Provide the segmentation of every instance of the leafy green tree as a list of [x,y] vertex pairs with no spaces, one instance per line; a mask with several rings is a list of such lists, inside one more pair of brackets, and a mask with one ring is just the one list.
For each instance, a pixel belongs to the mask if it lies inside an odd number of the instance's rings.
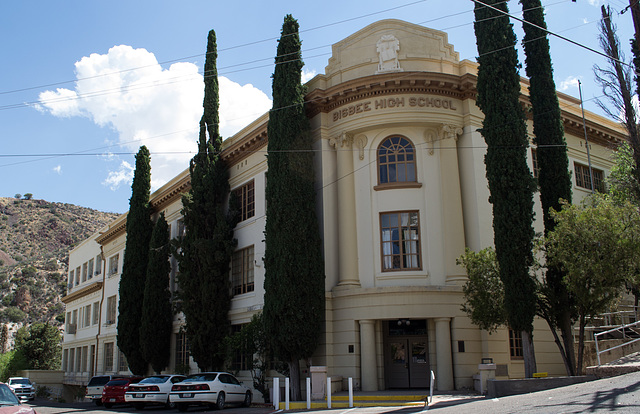
[[24,195],[24,199],[29,200],[31,200],[33,196],[33,194],[31,193],[25,193]]
[[288,14],[284,19],[275,61],[276,65],[273,77],[273,106],[269,116],[268,129],[268,166],[266,191],[265,268],[265,301],[263,313],[265,329],[270,340],[275,356],[289,365],[293,399],[301,400],[299,360],[310,357],[316,348],[323,329],[324,311],[324,269],[318,223],[315,211],[315,198],[312,141],[304,108],[304,90],[301,80],[302,63],[297,20]]
[[494,248],[486,248],[477,253],[467,248],[464,255],[457,259],[457,264],[463,266],[466,270],[468,279],[463,288],[465,299],[462,309],[469,317],[474,324],[490,333],[495,332],[498,328],[507,324],[507,316],[504,303],[504,286],[500,278],[500,273]]
[[17,322],[21,322],[25,320],[27,316],[25,312],[18,308],[14,306],[10,306],[2,311],[2,317],[4,321]]
[[19,193],[16,193],[14,196],[14,198],[19,199],[23,198],[21,197],[23,196]]
[[50,370],[59,368],[61,355],[61,341],[62,337],[60,331],[55,327],[46,323],[37,323],[27,327],[20,328],[16,334],[15,341],[15,348],[18,352],[22,353],[28,362],[28,369]]
[[587,199],[582,205],[563,205],[562,211],[552,213],[557,222],[554,230],[548,233],[544,245],[548,262],[552,265],[561,266],[566,273],[565,282],[569,290],[574,295],[579,321],[578,358],[577,366],[579,372],[582,368],[584,345],[585,327],[590,317],[597,315],[608,310],[624,288],[625,281],[636,276],[640,268],[640,216],[636,207],[628,203],[621,205],[614,203],[599,194]]
[[520,78],[518,72],[518,61],[515,46],[516,38],[508,17],[497,10],[508,12],[506,2],[494,0],[486,2],[490,7],[475,2],[475,29],[479,58],[477,104],[485,116],[481,132],[487,144],[485,163],[493,214],[494,241],[501,279],[505,289],[505,307],[507,311],[509,326],[513,329],[522,332],[526,376],[530,378],[535,370],[535,357],[532,338],[533,320],[536,310],[535,282],[529,273],[533,260],[532,253],[534,232],[532,227],[533,213],[533,191],[535,184],[526,162],[528,143],[523,111],[520,104]]
[[[525,33],[523,44],[526,57],[525,61],[526,73],[530,80],[529,94],[532,106],[534,141],[537,147],[538,177],[545,233],[554,229],[555,222],[551,216],[551,210],[560,210],[562,199],[571,202],[572,194],[566,143],[553,74],[548,37],[545,31],[546,27],[543,8],[540,0],[521,0],[524,21],[529,22],[522,25]],[[542,288],[539,292],[545,292],[544,303],[549,305],[542,315],[547,321],[552,332],[560,329],[563,341],[556,342],[562,355],[568,375],[575,375],[575,361],[572,322],[572,307],[569,293],[562,281],[565,274],[557,267],[548,267],[543,279],[548,286]]]
[[132,193],[126,225],[126,240],[122,273],[119,286],[119,296],[117,334],[117,341],[118,347],[125,355],[131,372],[138,375],[145,375],[148,369],[148,363],[141,352],[140,331],[140,316],[142,312],[142,308],[149,253],[149,244],[153,227],[150,217],[151,210],[149,205],[151,172],[150,155],[146,146],[141,146],[136,156],[136,164],[132,186]]
[[173,317],[171,303],[170,280],[169,276],[171,269],[169,260],[170,248],[169,241],[170,237],[168,225],[165,218],[164,213],[160,213],[154,227],[150,243],[150,248],[140,325],[140,340],[143,356],[151,365],[155,372],[159,374],[170,362],[170,342],[172,331],[172,323]]
[[211,30],[208,35],[207,52],[204,69],[205,86],[204,113],[200,121],[199,150],[190,163],[191,190],[182,199],[186,235],[180,240],[176,240],[174,253],[178,260],[180,271],[179,277],[181,308],[185,316],[187,337],[189,341],[191,354],[201,370],[221,369],[225,358],[224,339],[229,332],[228,312],[230,308],[229,265],[236,243],[232,233],[238,218],[237,200],[232,196],[226,213],[226,200],[229,195],[228,170],[221,157],[222,138],[219,134],[218,99],[218,83],[216,63],[217,53],[215,32]]
[[0,381],[6,382],[8,378],[17,375],[18,371],[22,370],[29,369],[28,361],[21,351],[13,350],[0,355]]

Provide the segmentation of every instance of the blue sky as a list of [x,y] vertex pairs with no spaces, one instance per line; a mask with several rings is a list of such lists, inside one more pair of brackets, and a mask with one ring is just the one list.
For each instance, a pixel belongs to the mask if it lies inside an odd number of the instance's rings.
[[[196,148],[198,121],[202,113],[203,82],[202,73],[208,30],[216,30],[219,55],[217,60],[221,89],[221,133],[227,138],[270,108],[273,61],[284,15],[290,13],[300,22],[306,76],[324,72],[333,44],[377,20],[395,18],[445,31],[461,59],[475,60],[477,53],[473,28],[473,2],[469,0],[417,0],[265,1],[246,0],[241,2],[137,0],[133,1],[109,0],[52,2],[43,0],[5,2],[0,18],[0,34],[4,64],[0,68],[0,196],[30,193],[37,199],[69,203],[122,214],[128,209],[134,155],[141,144],[147,145],[152,153],[152,182],[153,190],[186,168]],[[603,94],[593,80],[593,63],[603,65],[603,57],[566,41],[551,37],[551,49],[556,85],[562,92],[578,97],[577,79],[581,79],[586,110],[602,113],[592,99]],[[544,0],[549,30],[596,50],[601,1]],[[614,15],[622,45],[626,48],[633,29],[629,11]],[[607,2],[616,13],[629,4],[623,0]],[[509,1],[510,12],[519,16],[520,3]],[[521,22],[513,21],[519,43],[522,38]]]

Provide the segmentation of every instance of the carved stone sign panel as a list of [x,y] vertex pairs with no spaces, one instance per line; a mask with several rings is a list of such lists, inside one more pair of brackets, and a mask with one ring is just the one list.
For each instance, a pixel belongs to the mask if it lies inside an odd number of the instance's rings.
[[389,72],[398,72],[403,70],[400,66],[398,59],[398,52],[400,49],[400,45],[399,40],[392,35],[383,35],[377,43],[376,48],[379,58],[378,69],[375,74]]

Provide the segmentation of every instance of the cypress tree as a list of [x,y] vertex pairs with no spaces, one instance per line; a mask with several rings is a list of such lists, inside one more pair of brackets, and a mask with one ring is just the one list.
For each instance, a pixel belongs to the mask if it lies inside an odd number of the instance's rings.
[[[520,82],[514,32],[507,16],[489,7],[475,3],[475,21],[474,26],[479,56],[477,104],[485,116],[481,132],[487,144],[485,159],[486,171],[493,211],[494,242],[505,293],[504,301],[510,328],[522,332],[525,357],[525,375],[530,378],[535,370],[535,356],[530,346],[536,308],[535,283],[528,272],[532,261],[532,252],[534,232],[532,227],[534,181],[526,162],[528,143],[524,113],[520,103]],[[496,0],[485,2],[503,12],[508,12],[506,3]]]
[[151,365],[155,372],[159,374],[170,362],[170,342],[172,331],[172,323],[173,317],[171,303],[171,294],[169,286],[169,276],[171,269],[169,258],[170,251],[169,240],[169,228],[165,218],[164,213],[160,213],[153,229],[149,251],[149,258],[140,325],[140,339],[143,356]]
[[149,245],[153,226],[150,216],[150,208],[149,204],[151,171],[150,162],[150,155],[146,146],[141,146],[136,156],[136,164],[132,186],[132,193],[126,225],[126,240],[122,273],[119,286],[119,296],[117,334],[117,341],[118,347],[126,356],[130,371],[137,375],[143,375],[147,373],[148,364],[141,353],[139,330],[148,261]]
[[315,209],[315,198],[312,141],[309,124],[304,107],[304,90],[301,80],[302,61],[297,21],[290,15],[286,15],[278,45],[272,84],[273,92],[273,106],[269,116],[268,129],[268,166],[266,191],[265,270],[265,301],[263,315],[267,336],[270,340],[276,357],[288,364],[292,381],[293,399],[301,400],[300,385],[299,360],[310,357],[316,348],[323,328],[324,312],[324,265],[321,250],[321,241]]
[[[537,146],[537,161],[539,169],[538,182],[543,213],[544,230],[546,234],[555,228],[555,222],[550,210],[561,211],[561,199],[571,203],[572,194],[566,143],[562,124],[561,115],[553,74],[549,44],[547,36],[543,9],[540,0],[521,0],[524,20],[533,24],[523,24],[525,34],[523,42],[526,57],[525,61],[526,73],[530,80],[529,95],[531,100],[533,119],[534,142]],[[556,329],[560,329],[563,340],[563,345],[556,338],[556,342],[561,352],[568,375],[575,375],[575,362],[572,326],[572,311],[570,294],[563,280],[565,273],[558,266],[549,266],[546,273],[544,291],[549,308],[545,318],[549,322],[552,333],[556,336]]]
[[229,265],[236,242],[233,238],[233,232],[238,216],[235,204],[232,199],[227,213],[226,202],[229,194],[228,171],[221,157],[222,138],[219,134],[219,125],[218,111],[219,105],[216,61],[217,55],[215,31],[211,30],[208,36],[207,53],[204,67],[205,95],[203,104],[204,112],[200,122],[198,152],[190,162],[191,189],[183,198],[183,213],[186,233],[183,239],[177,242],[175,254],[179,262],[180,273],[178,279],[180,289],[178,293],[186,322],[186,334],[189,341],[191,354],[201,370],[221,369],[224,362],[224,352],[223,341],[229,332],[228,312],[230,308]]

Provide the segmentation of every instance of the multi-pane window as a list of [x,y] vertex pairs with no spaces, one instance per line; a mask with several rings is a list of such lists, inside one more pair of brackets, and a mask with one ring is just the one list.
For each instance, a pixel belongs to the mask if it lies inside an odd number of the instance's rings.
[[110,325],[115,323],[116,315],[116,308],[117,304],[115,295],[114,295],[107,298],[107,320],[105,324]]
[[88,279],[91,279],[94,275],[94,259],[90,259],[88,263]]
[[69,357],[68,372],[74,372],[75,353],[75,348],[70,348],[69,353]]
[[534,178],[538,178],[539,174],[539,169],[537,157],[537,150],[535,149],[531,149],[532,158],[533,176]]
[[[591,190],[591,177],[589,167],[585,165],[574,163],[576,182],[577,186]],[[604,172],[601,170],[595,168],[591,168],[593,176],[594,189],[600,192],[605,192],[604,183]]]
[[81,276],[81,268],[79,265],[76,269],[76,273],[75,284],[76,286],[79,285]]
[[118,273],[119,258],[119,254],[116,254],[109,259],[109,275],[114,275]]
[[70,289],[72,288],[74,284],[74,280],[75,272],[74,270],[71,270],[69,274],[68,288]]
[[81,369],[82,372],[87,372],[88,349],[88,346],[83,346],[85,347],[82,347]]
[[95,345],[91,345],[90,349],[89,360],[89,372],[92,376],[95,372],[95,367],[94,363],[95,359],[95,353],[96,347]]
[[511,359],[523,359],[523,346],[521,332],[513,330],[514,329],[509,329],[509,343],[510,355]]
[[418,211],[409,211],[407,212],[399,212],[383,213],[380,215],[381,225],[382,259],[382,267],[383,271],[417,269],[421,269],[420,256],[420,245]]
[[378,163],[378,181],[380,185],[385,184],[401,182],[416,182],[416,173],[415,150],[411,142],[406,138],[399,136],[393,136],[384,140],[379,146],[377,159]]
[[239,188],[234,190],[233,193],[237,196],[240,208],[241,208],[241,216],[240,221],[243,221],[254,216],[255,214],[255,202],[254,185],[254,181],[252,180]]
[[97,301],[93,303],[93,311],[92,324],[98,324],[99,322],[100,302]]
[[185,332],[179,332],[176,336],[176,355],[175,362],[177,367],[179,366],[183,368],[188,367],[189,363],[189,359],[190,353],[188,340]]
[[85,262],[82,267],[82,282],[83,282],[87,281],[88,275],[88,264],[89,263]]
[[76,350],[76,356],[75,371],[77,372],[81,372],[82,355],[81,353],[82,349],[81,347],[77,347]]
[[68,349],[64,349],[63,351],[62,358],[62,362],[61,367],[62,371],[67,371],[68,360],[69,356],[69,351]]
[[180,219],[177,223],[177,231],[176,238],[180,240],[185,236],[186,232],[186,227],[184,221],[184,219]]
[[125,354],[120,350],[119,349],[118,356],[118,371],[120,372],[129,370],[128,369],[128,365]]
[[252,246],[234,252],[232,259],[232,295],[236,295],[254,291],[254,246]]
[[[243,353],[238,349],[234,351],[231,362],[232,366],[232,370],[236,371],[245,370],[249,370],[249,363],[254,356],[250,354]],[[231,330],[232,334],[239,333],[244,325],[240,324],[238,325],[231,325]]]
[[114,365],[114,343],[112,342],[108,342],[104,344],[104,371],[106,372],[113,371]]

